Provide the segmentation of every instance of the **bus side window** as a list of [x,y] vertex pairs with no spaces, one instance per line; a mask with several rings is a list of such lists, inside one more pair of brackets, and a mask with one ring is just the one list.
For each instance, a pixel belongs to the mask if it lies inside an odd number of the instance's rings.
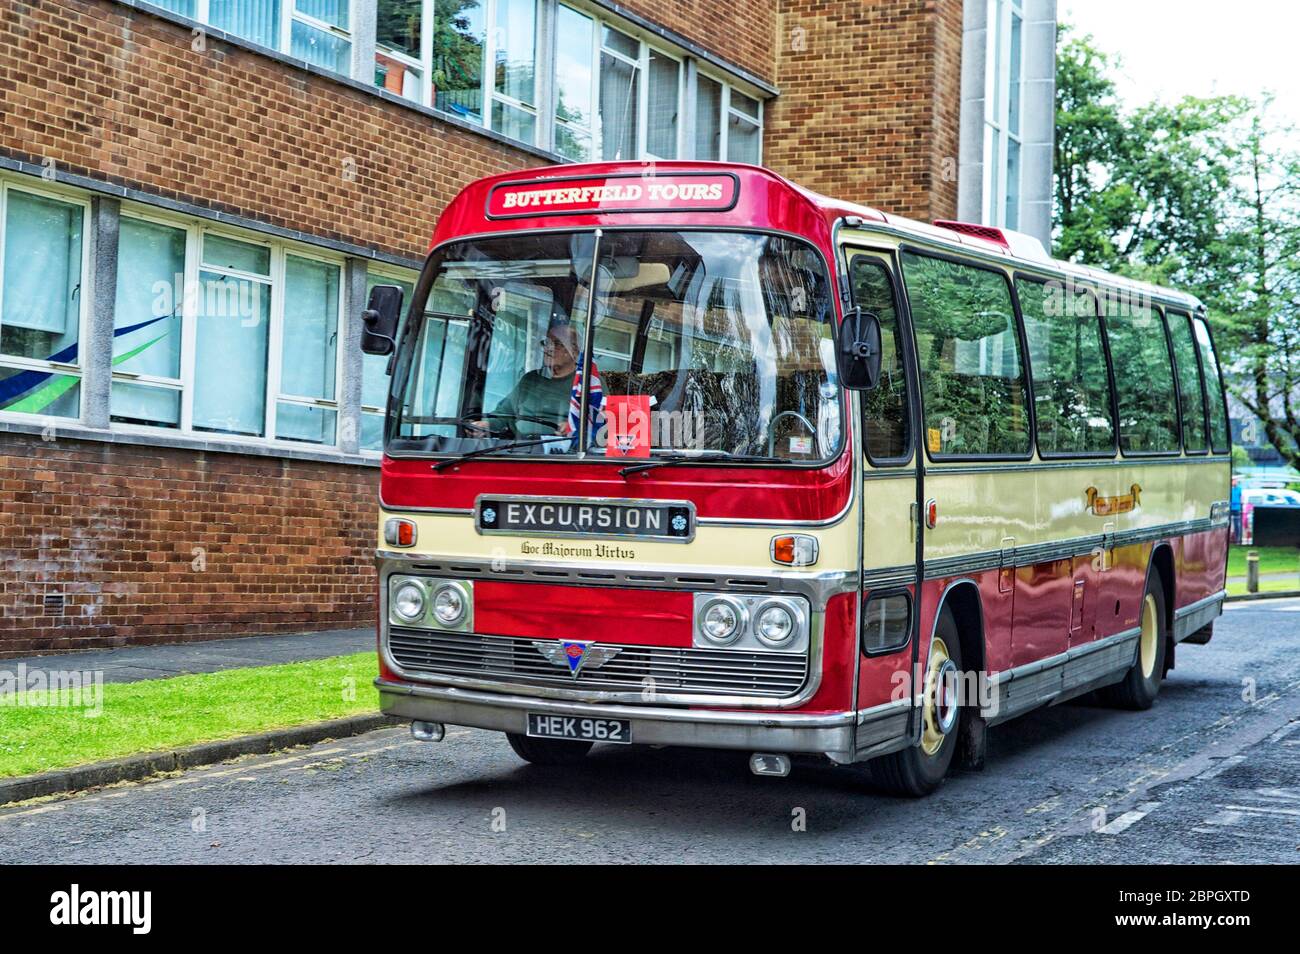
[[872,463],[902,463],[911,458],[910,418],[904,366],[899,344],[899,327],[891,276],[883,261],[864,255],[857,255],[851,261],[851,281],[854,303],[866,311],[876,314],[880,320],[882,336],[882,356],[880,381],[876,388],[862,395],[862,410],[867,454]]
[[1192,334],[1189,315],[1175,311],[1166,311],[1166,319],[1173,346],[1182,415],[1184,449],[1189,453],[1205,453],[1207,449],[1206,432],[1205,398],[1196,346]]
[[1110,348],[1119,414],[1120,447],[1124,453],[1177,453],[1180,446],[1174,377],[1165,329],[1159,315],[1150,306],[1134,301],[1128,295],[1109,293],[1104,296],[1105,325]]
[[1064,287],[1062,282],[1047,282],[1018,278],[1015,283],[1025,330],[1036,419],[1038,450],[1044,456],[1113,455],[1116,448],[1108,371],[1095,302],[1090,292]]
[[1017,325],[1008,279],[1001,271],[906,251],[903,257],[922,391],[925,445],[932,456],[995,457],[1027,458],[1032,450],[1027,388],[1020,353]]
[[1208,401],[1211,445],[1215,453],[1228,453],[1230,449],[1230,434],[1219,366],[1208,328],[1202,318],[1193,318],[1194,331],[1205,375],[1206,393]]

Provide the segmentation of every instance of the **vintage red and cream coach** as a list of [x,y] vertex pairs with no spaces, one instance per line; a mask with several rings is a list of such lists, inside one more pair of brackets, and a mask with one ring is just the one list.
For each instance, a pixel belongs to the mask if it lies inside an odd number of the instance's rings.
[[380,695],[384,712],[410,720],[417,738],[440,739],[447,723],[502,731],[526,760],[561,764],[582,758],[594,742],[743,749],[759,774],[786,775],[796,753],[865,769],[885,788],[916,795],[934,789],[954,761],[981,763],[986,726],[1090,691],[1126,709],[1149,708],[1181,645],[1206,641],[1221,610],[1226,560],[1230,445],[1221,377],[1203,307],[1194,297],[1051,259],[1031,237],[961,222],[919,223],[815,195],[761,168],[720,163],[582,164],[514,173],[471,183],[441,215],[423,274],[408,304],[397,287],[377,287],[365,316],[364,349],[392,357],[378,530]]

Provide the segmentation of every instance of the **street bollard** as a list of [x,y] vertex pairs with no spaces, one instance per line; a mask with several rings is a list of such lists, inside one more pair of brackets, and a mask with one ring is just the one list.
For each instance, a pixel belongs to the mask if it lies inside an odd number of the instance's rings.
[[1259,558],[1258,551],[1248,551],[1246,558],[1247,572],[1247,592],[1253,594],[1259,592]]

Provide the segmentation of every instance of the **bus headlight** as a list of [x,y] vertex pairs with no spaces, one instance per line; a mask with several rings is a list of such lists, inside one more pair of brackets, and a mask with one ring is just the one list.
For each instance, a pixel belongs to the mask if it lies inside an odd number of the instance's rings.
[[759,610],[755,619],[754,631],[759,640],[765,644],[774,647],[786,644],[796,632],[797,622],[792,608],[782,603],[768,603]]
[[694,598],[694,628],[692,645],[697,648],[760,652],[805,653],[810,651],[812,612],[808,601],[804,596],[695,593]]
[[455,583],[443,583],[435,591],[432,604],[433,614],[442,625],[450,627],[455,625],[463,619],[466,613],[468,600],[462,587]]
[[418,583],[408,581],[397,587],[393,594],[392,604],[393,612],[401,619],[408,622],[415,622],[424,617],[426,606],[426,600],[424,588]]
[[717,597],[705,603],[698,615],[698,623],[701,634],[711,643],[721,646],[729,645],[737,640],[744,632],[748,615],[744,606],[738,601],[728,597]]

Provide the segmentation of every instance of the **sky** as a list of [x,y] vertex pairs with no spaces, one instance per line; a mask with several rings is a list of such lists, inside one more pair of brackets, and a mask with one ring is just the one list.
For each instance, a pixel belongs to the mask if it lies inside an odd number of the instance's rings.
[[1300,125],[1300,2],[1287,0],[1058,0],[1058,20],[1094,36],[1100,49],[1121,56],[1123,61],[1115,77],[1122,103],[1135,106],[1156,98],[1170,103],[1186,95],[1238,94],[1258,98],[1265,91],[1273,92],[1277,121]]

